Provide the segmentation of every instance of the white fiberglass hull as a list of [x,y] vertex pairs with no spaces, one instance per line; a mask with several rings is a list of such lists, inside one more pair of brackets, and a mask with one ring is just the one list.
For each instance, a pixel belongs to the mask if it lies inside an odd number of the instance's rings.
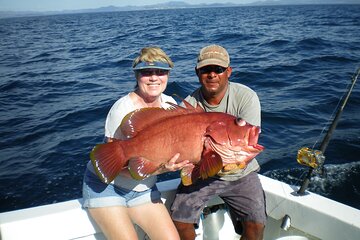
[[[341,239],[354,240],[360,237],[360,210],[345,205],[313,193],[309,193],[303,196],[295,196],[296,189],[288,184],[259,175],[266,194],[267,213],[269,217],[265,232],[265,239],[291,239],[295,240],[316,239],[336,240]],[[39,240],[44,239],[105,239],[99,228],[87,213],[81,206],[81,199],[8,212],[0,213],[0,239],[4,240],[15,239],[34,239]],[[217,197],[210,201],[207,206],[219,205],[218,210],[204,214],[196,231],[198,235],[196,239],[222,239],[226,240],[239,239],[239,235],[235,233],[230,219],[221,199]],[[158,183],[158,187],[167,207],[171,205],[179,179],[175,179]],[[147,239],[142,230],[138,228],[139,239]],[[281,228],[282,223],[286,225],[287,231]],[[283,223],[285,217],[289,221]]]

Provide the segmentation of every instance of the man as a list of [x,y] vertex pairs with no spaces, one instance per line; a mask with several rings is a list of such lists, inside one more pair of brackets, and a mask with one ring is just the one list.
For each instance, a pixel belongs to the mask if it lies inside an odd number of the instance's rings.
[[[195,233],[194,224],[198,222],[202,211],[207,200],[211,199],[215,195],[219,195],[227,205],[235,228],[238,233],[242,235],[241,239],[263,239],[263,235],[266,219],[265,198],[263,190],[257,174],[260,167],[256,159],[252,159],[246,167],[239,167],[230,171],[230,174],[222,170],[214,177],[203,180],[199,180],[192,185],[188,186],[180,185],[171,209],[172,218],[180,235],[182,240],[195,239]],[[254,91],[242,84],[229,82],[232,71],[229,54],[224,48],[218,45],[210,45],[202,49],[199,53],[195,70],[200,82],[201,87],[188,96],[185,100],[194,106],[199,105],[206,111],[224,112],[243,119],[253,125],[260,126],[261,114],[260,102],[257,95]]]

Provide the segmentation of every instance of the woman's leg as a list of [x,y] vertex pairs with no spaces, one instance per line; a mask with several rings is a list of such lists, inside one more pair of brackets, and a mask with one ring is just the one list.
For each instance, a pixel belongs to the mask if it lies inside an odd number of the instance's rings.
[[128,208],[130,215],[134,222],[142,228],[146,232],[150,239],[163,240],[179,240],[180,238],[167,209],[163,203],[159,202],[157,203],[149,203],[141,205],[134,207]]
[[93,218],[101,229],[108,240],[132,240],[137,239],[137,234],[128,212],[128,208],[120,206],[116,206],[112,207],[90,208],[88,210]]

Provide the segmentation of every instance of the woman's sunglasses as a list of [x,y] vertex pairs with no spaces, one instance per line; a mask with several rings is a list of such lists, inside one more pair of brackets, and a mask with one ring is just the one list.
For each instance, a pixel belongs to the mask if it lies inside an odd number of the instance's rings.
[[142,70],[138,70],[139,73],[143,76],[148,77],[153,75],[162,76],[167,75],[169,72],[169,70],[159,69],[144,69]]

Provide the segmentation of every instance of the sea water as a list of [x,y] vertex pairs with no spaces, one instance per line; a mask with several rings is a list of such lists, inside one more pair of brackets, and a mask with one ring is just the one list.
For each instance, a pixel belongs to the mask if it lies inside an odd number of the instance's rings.
[[[105,118],[112,104],[134,88],[135,80],[131,67],[132,61],[143,46],[157,45],[164,49],[176,64],[171,73],[166,93],[184,97],[199,86],[194,70],[198,51],[207,44],[220,44],[230,52],[233,71],[230,81],[246,84],[258,93],[262,108],[262,131],[259,141],[266,149],[257,158],[261,165],[261,174],[299,186],[308,169],[296,163],[297,150],[304,146],[316,148],[321,142],[342,96],[351,82],[351,77],[360,65],[360,5],[306,5],[300,6],[269,6],[193,9],[184,9],[59,15],[0,19],[0,212],[7,211],[63,201],[81,197],[82,180],[89,153],[94,145],[103,141]],[[309,190],[360,209],[360,85],[355,87],[325,153],[326,157],[325,165],[326,175],[313,175]],[[160,181],[179,176],[173,173],[160,175]]]

